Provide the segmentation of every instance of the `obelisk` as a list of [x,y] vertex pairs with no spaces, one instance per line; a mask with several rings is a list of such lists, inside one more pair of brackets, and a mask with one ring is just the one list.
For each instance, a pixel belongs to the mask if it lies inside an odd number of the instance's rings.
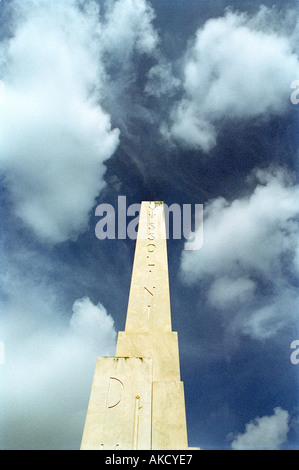
[[142,202],[141,207],[126,321],[125,332],[119,332],[115,357],[100,357],[97,362],[82,440],[81,449],[101,450],[122,449],[126,450],[149,449],[188,449],[184,392],[183,383],[180,378],[179,354],[177,332],[172,332],[164,206],[162,202]]

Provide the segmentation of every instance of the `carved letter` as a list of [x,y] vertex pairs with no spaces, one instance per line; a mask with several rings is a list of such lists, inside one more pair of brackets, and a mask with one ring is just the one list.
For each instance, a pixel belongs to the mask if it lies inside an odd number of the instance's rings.
[[124,384],[118,379],[114,377],[110,377],[109,382],[108,392],[107,401],[107,406],[109,409],[113,408],[119,404],[122,398],[123,388],[124,390]]
[[[156,246],[155,244],[154,244],[149,244],[147,245],[148,251],[149,252],[151,253],[155,250]],[[151,250],[150,248],[151,246]]]

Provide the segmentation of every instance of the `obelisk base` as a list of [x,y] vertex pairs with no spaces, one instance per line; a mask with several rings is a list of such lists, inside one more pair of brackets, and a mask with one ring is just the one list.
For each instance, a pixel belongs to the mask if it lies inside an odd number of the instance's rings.
[[175,381],[153,381],[152,359],[139,357],[99,357],[97,363],[90,398],[81,446],[81,450],[117,450],[178,449],[183,450],[188,448],[187,439],[185,409],[183,383]]
[[183,450],[188,449],[185,409],[184,389],[183,382],[169,381],[157,381],[153,383],[152,392],[153,396],[152,411],[152,449],[157,450]]
[[81,446],[81,450],[112,450],[119,449],[124,450],[151,449],[151,420],[152,398],[152,362],[151,358],[123,357],[99,357],[97,363],[90,398]]

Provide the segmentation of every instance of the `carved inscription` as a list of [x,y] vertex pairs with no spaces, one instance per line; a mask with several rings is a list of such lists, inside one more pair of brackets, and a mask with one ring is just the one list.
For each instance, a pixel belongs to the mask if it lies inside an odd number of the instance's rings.
[[109,382],[107,398],[107,408],[110,409],[116,407],[120,402],[122,398],[123,393],[124,385],[122,381],[114,377],[110,377]]
[[[143,288],[152,296],[154,296],[154,295],[153,291],[151,291],[146,287]],[[153,285],[153,290],[155,288]]]
[[156,245],[151,243],[152,244],[149,244],[147,245],[147,249],[149,253],[153,253],[155,251],[156,247]]
[[147,270],[146,285],[144,285],[145,297],[145,308],[148,320],[150,319],[151,311],[153,304],[155,292],[155,266],[156,266],[154,258],[156,254],[157,247],[154,242],[157,237],[157,226],[156,219],[157,215],[155,209],[155,203],[151,202],[148,207],[148,216],[147,235],[147,239],[149,243],[146,245],[147,255],[146,254],[147,262]]

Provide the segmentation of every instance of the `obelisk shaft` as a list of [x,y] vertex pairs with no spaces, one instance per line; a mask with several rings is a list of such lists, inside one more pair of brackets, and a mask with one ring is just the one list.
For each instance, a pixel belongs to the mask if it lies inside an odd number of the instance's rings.
[[141,332],[158,330],[163,331],[171,331],[171,321],[169,287],[165,221],[164,211],[164,207],[163,203],[151,202],[142,202],[139,220],[139,227],[136,245],[126,322],[125,331]]
[[125,331],[119,332],[116,352],[116,356],[143,357],[151,357],[153,369],[152,396],[152,438],[151,443],[152,449],[187,449],[187,435],[183,384],[180,380],[179,354],[177,333],[171,331],[171,317],[169,283],[164,204],[160,202],[142,202],[137,240],[136,244]]
[[164,206],[162,202],[146,202],[141,203],[138,233],[136,244],[127,314],[127,318],[124,332],[119,332],[116,352],[117,356],[149,357],[153,358],[153,380],[180,380],[179,357],[177,334],[171,331],[171,322],[170,299],[166,237]]
[[119,332],[115,358],[98,358],[82,441],[81,449],[188,449],[183,382],[180,379],[179,355],[177,333],[171,331],[171,317],[164,206],[162,202],[143,202],[141,207],[128,306],[125,332]]

